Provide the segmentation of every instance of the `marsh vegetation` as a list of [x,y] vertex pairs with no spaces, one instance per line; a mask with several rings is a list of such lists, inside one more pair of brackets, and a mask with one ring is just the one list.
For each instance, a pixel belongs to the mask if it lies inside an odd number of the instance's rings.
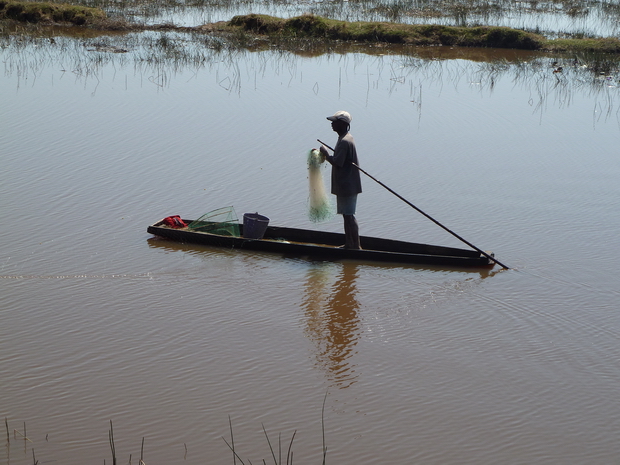
[[[0,19],[4,18],[5,23],[1,30],[2,34],[35,34],[45,28],[55,32],[64,24],[75,26],[88,26],[93,35],[98,31],[167,31],[189,33],[195,37],[200,34],[210,36],[207,40],[216,43],[224,37],[227,44],[239,47],[254,47],[262,42],[268,42],[272,46],[305,49],[327,42],[350,42],[402,44],[421,46],[457,46],[579,52],[583,53],[616,54],[620,53],[620,40],[614,37],[597,37],[583,32],[541,31],[540,27],[519,29],[480,22],[454,21],[450,24],[413,24],[404,22],[401,14],[393,14],[381,21],[345,21],[337,18],[343,15],[318,16],[311,7],[301,16],[279,17],[255,13],[234,16],[229,20],[189,26],[177,26],[174,21],[150,24],[147,18],[161,18],[164,11],[170,11],[171,6],[164,2],[107,4],[89,2],[82,5],[76,5],[7,0],[0,0]],[[177,11],[180,5],[173,5],[177,18],[196,7],[204,11],[221,10],[222,4],[183,4],[182,12]],[[364,9],[367,18],[382,7],[366,5]],[[571,17],[577,15],[574,10],[591,11],[584,6],[574,7],[565,14]],[[233,3],[227,3],[227,10],[232,13],[241,9]],[[138,13],[136,7],[147,5],[155,13],[144,11]],[[447,17],[450,7],[446,6],[445,15],[433,14],[432,17]],[[34,28],[15,25],[20,23],[35,24]],[[67,32],[76,35],[85,35],[70,28]],[[537,13],[543,17],[549,10],[543,9]],[[162,36],[162,42],[173,44]],[[598,4],[599,11],[607,4]],[[470,4],[470,8],[476,11],[478,7]]]
[[89,23],[95,23],[100,21],[105,18],[105,14],[100,8],[93,8],[77,5],[72,5],[52,3],[46,3],[28,2],[8,0],[0,0],[0,18],[25,22],[36,23],[45,22],[68,23],[80,26]]
[[530,31],[553,37],[569,34],[587,37],[609,37],[617,35],[619,26],[620,8],[616,2],[605,0],[558,0],[554,1],[478,0],[454,0],[438,2],[430,0],[358,0],[329,2],[281,0],[159,0],[155,1],[135,0],[73,0],[70,4],[104,10],[109,17],[142,24],[154,24],[171,23],[182,26],[195,26],[209,22],[228,20],[238,14],[264,14],[286,18],[309,14],[349,22],[364,21],[457,26],[501,26]]

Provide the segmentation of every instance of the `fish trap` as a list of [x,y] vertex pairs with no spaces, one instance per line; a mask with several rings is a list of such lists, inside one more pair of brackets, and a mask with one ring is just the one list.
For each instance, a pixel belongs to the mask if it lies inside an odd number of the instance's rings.
[[187,228],[193,231],[210,233],[211,234],[226,236],[240,237],[240,227],[238,219],[233,207],[229,206],[208,212],[197,219],[188,224]]

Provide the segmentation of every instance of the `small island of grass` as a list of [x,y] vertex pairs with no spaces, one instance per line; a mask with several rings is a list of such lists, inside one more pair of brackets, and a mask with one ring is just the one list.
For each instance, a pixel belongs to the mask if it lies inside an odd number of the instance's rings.
[[106,18],[105,12],[100,9],[74,5],[45,2],[34,2],[10,0],[0,0],[0,19],[5,19],[31,23],[62,23],[81,26],[100,22]]
[[548,39],[539,34],[507,27],[485,26],[460,27],[456,26],[408,24],[403,23],[360,21],[350,22],[331,19],[311,14],[307,14],[287,19],[261,14],[236,15],[230,20],[193,27],[179,27],[169,24],[148,26],[110,20],[102,9],[75,5],[44,2],[34,2],[15,0],[0,0],[0,20],[16,21],[26,23],[85,26],[100,30],[174,30],[227,36],[238,42],[240,47],[250,42],[248,38],[258,38],[268,41],[305,41],[376,43],[421,46],[446,46],[520,49],[525,50],[590,52],[620,54],[620,38],[604,38],[574,37],[555,39]]

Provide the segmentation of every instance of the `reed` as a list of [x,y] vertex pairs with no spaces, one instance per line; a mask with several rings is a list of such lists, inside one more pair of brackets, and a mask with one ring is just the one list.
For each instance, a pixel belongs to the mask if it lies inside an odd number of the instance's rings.
[[[169,39],[165,32],[189,33],[193,40],[209,42],[220,48],[223,42],[216,37],[223,37],[237,48],[255,49],[261,47],[307,48],[308,44],[323,44],[347,42],[401,44],[419,46],[438,45],[468,47],[509,48],[558,52],[596,52],[620,54],[620,40],[615,37],[593,37],[583,32],[555,34],[556,38],[545,38],[539,30],[535,32],[505,27],[468,25],[470,15],[489,17],[497,12],[498,4],[478,1],[448,3],[443,13],[432,13],[426,0],[417,1],[414,7],[424,9],[426,15],[435,16],[445,13],[454,16],[456,26],[436,24],[414,24],[395,22],[413,14],[412,3],[401,0],[386,2],[382,0],[360,0],[352,4],[370,7],[368,11],[379,11],[391,21],[344,21],[314,14],[304,14],[290,18],[283,18],[262,14],[239,15],[226,22],[211,23],[193,27],[178,27],[173,24],[157,24],[149,26],[124,20],[121,16],[138,14],[133,8],[143,4],[137,0],[128,0],[114,3],[116,10],[99,0],[72,0],[98,6],[75,5],[13,0],[0,0],[0,18],[37,25],[61,24],[89,26],[89,30],[99,30],[101,35],[114,31],[138,32],[150,30],[162,32],[159,48],[169,53],[176,53],[173,49],[177,42]],[[148,4],[155,10],[143,16],[155,15],[170,6],[167,2],[173,0],[159,0]],[[185,9],[199,2],[202,6],[207,0],[196,0],[186,3]],[[223,6],[217,0],[210,0],[207,5]],[[614,11],[620,24],[620,7]],[[570,13],[574,16],[584,3]],[[120,5],[126,8],[125,13],[118,10]],[[40,29],[33,29],[30,33],[40,33]],[[110,16],[102,7],[117,16]],[[175,9],[181,7],[174,1]],[[542,7],[535,3],[537,10]],[[286,1],[283,7],[290,6]]]
[[[110,425],[108,433],[108,439],[112,455],[112,465],[117,465],[117,454],[112,420],[110,420]],[[26,445],[26,441],[34,444],[32,440],[26,436],[27,432],[26,428],[26,424],[24,421],[24,428],[23,432],[16,429],[12,430],[15,437],[18,435],[23,437],[25,445],[24,454],[27,452]],[[140,457],[138,465],[145,465],[144,456],[145,437],[142,437],[140,452]],[[5,425],[7,436],[7,457],[9,457],[8,452],[10,449],[10,431],[7,417],[5,417]],[[36,455],[34,446],[31,448],[33,463],[33,465],[38,465],[40,462]],[[132,463],[132,453],[129,456],[129,465]],[[187,455],[187,446],[185,445],[185,459]],[[49,434],[46,434],[45,440],[48,441]],[[104,458],[104,465],[105,465],[106,461]],[[10,460],[6,463],[12,463]],[[45,459],[43,463],[46,463]]]
[[[275,465],[282,465],[282,449],[281,432],[278,436],[278,454],[277,458],[270,438],[263,423],[261,425]],[[238,454],[235,449],[232,422],[229,416],[230,433],[231,435],[231,440],[230,444],[223,436],[222,438],[233,454],[233,464],[236,465],[237,458],[242,465],[245,465],[245,461]],[[297,431],[295,429],[289,442],[286,457],[286,465],[292,465],[293,461],[293,454],[292,447]],[[248,463],[251,465],[251,463],[248,459]],[[264,458],[262,463],[265,463]]]
[[[218,16],[232,16],[242,10],[252,10],[289,16],[300,15],[306,13],[348,22],[398,22],[408,24],[466,27],[492,26],[506,23],[532,25],[531,29],[537,28],[538,18],[546,15],[554,17],[565,15],[571,21],[590,18],[591,28],[607,30],[610,37],[616,36],[620,27],[620,8],[616,3],[588,0],[541,2],[534,0],[527,2],[516,2],[512,0],[448,0],[440,2],[433,0],[351,0],[347,2],[295,2],[291,0],[189,0],[182,2],[178,0],[155,0],[147,2],[143,0],[70,0],[70,5],[65,4],[61,7],[69,17],[63,19],[60,14],[51,15],[50,10],[57,8],[54,3],[39,3],[16,0],[0,0],[0,4],[18,5],[12,15],[15,19],[38,22],[53,21],[67,21],[72,23],[107,27],[125,27],[133,21],[132,29],[143,26],[148,19],[170,12],[189,13],[201,17],[207,11]],[[548,36],[562,31],[541,31]]]
[[[265,424],[261,424],[271,455],[274,465],[284,465],[282,454],[282,437],[281,433],[278,434],[277,451],[277,455],[274,449],[274,445],[264,425]],[[236,465],[237,459],[243,465],[246,463],[237,452],[235,446],[234,435],[231,417],[229,415],[230,442],[223,437],[222,439],[231,451],[233,455],[233,465]],[[321,416],[322,442],[322,465],[326,465],[326,460],[327,450],[325,436],[325,421],[324,417],[325,405],[327,397],[327,392],[323,401]],[[298,430],[294,430],[290,440],[288,442],[288,446],[286,452],[286,465],[293,465],[294,453],[292,449],[293,444]],[[248,464],[251,465],[252,462],[248,460]],[[265,458],[262,463],[266,464]]]
[[325,465],[326,461],[326,457],[327,451],[325,436],[325,431],[324,424],[325,426],[324,417],[325,405],[328,393],[326,392],[323,402],[322,407],[321,417],[322,437],[322,444],[323,458],[322,465]]
[[[394,77],[394,85],[404,84],[409,73],[416,73],[424,67],[423,75],[434,81],[446,80],[446,76],[441,70],[444,59],[457,58],[467,60],[456,79],[463,78],[462,74],[476,73],[475,82],[491,83],[508,74],[507,79],[513,79],[538,88],[536,81],[561,78],[563,86],[548,90],[555,93],[563,89],[575,91],[579,89],[608,94],[609,88],[600,81],[600,72],[614,77],[620,73],[620,53],[614,54],[584,50],[571,52],[567,51],[536,52],[521,59],[498,59],[498,52],[492,49],[440,48],[433,47],[423,48],[398,45],[377,46],[353,42],[328,42],[308,38],[264,40],[253,41],[249,47],[241,47],[229,38],[213,36],[194,31],[190,34],[175,32],[121,34],[113,33],[103,36],[82,34],[77,41],[71,36],[48,35],[43,29],[36,34],[27,33],[0,37],[0,45],[5,73],[26,79],[51,63],[60,63],[80,80],[96,79],[106,66],[112,65],[117,69],[130,67],[157,86],[166,86],[177,72],[222,66],[228,68],[227,80],[219,84],[229,92],[238,92],[243,78],[238,68],[239,61],[256,55],[249,52],[265,50],[264,58],[277,67],[292,65],[297,56],[319,56],[323,54],[346,54],[350,51],[374,61],[378,55],[394,55],[405,75]],[[556,60],[564,71],[560,73],[552,73],[557,67],[550,66]]]
[[113,427],[112,420],[110,420],[109,441],[110,446],[112,454],[112,465],[116,465],[116,453],[114,441]]
[[33,442],[30,438],[27,437],[26,432],[26,426],[24,422],[24,433],[22,433],[16,429],[13,430],[14,436],[15,439],[16,435],[17,434],[18,434],[23,437],[24,441]]

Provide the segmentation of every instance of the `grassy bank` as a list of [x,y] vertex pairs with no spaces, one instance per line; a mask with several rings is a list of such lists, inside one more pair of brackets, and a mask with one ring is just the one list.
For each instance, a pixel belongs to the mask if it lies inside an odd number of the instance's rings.
[[450,46],[521,49],[526,50],[539,50],[585,52],[594,52],[620,54],[620,40],[616,38],[574,38],[549,40],[538,34],[505,27],[478,26],[474,27],[460,27],[433,25],[413,25],[383,22],[348,22],[328,19],[312,15],[305,15],[289,19],[283,19],[265,15],[249,14],[251,15],[235,16],[230,22],[214,24],[211,30],[240,34],[245,33],[263,36],[273,39],[287,38],[292,39],[320,39],[328,41],[374,42],[423,46]]
[[31,23],[66,23],[74,25],[83,25],[96,23],[100,23],[106,19],[106,15],[104,11],[99,9],[73,5],[44,2],[30,2],[10,0],[0,0],[0,19],[6,19]]
[[566,51],[573,52],[613,54],[620,55],[620,40],[616,38],[565,38],[545,41],[544,50],[555,51],[561,52]]
[[313,15],[304,15],[289,19],[284,19],[263,15],[251,14],[242,16],[236,16],[221,28],[241,30],[250,33],[280,38],[308,38],[328,40],[366,42],[379,42],[397,44],[406,44],[423,46],[440,45],[478,47],[511,48],[530,50],[541,49],[545,39],[538,35],[519,30],[502,27],[457,27],[434,25],[412,25],[384,22],[348,22],[329,19]]
[[11,0],[0,0],[0,18],[25,23],[87,25],[106,31],[116,30],[135,31],[141,30],[178,31],[226,36],[229,41],[242,48],[256,43],[256,39],[281,45],[285,43],[292,47],[296,41],[319,43],[377,43],[422,46],[446,46],[496,48],[560,52],[597,53],[620,55],[620,39],[578,37],[555,39],[548,39],[537,33],[505,27],[481,26],[461,27],[455,26],[406,24],[393,22],[343,21],[307,14],[287,19],[261,14],[235,15],[231,20],[194,27],[178,27],[170,24],[149,26],[128,23],[123,20],[110,21],[102,9],[75,5]]
[[78,26],[82,26],[87,24],[98,23],[105,20],[106,16],[105,12],[97,8],[90,8],[83,6],[44,2],[39,3],[31,2],[23,2],[12,0],[0,0],[0,19],[7,19],[24,22],[33,23],[67,23]]

